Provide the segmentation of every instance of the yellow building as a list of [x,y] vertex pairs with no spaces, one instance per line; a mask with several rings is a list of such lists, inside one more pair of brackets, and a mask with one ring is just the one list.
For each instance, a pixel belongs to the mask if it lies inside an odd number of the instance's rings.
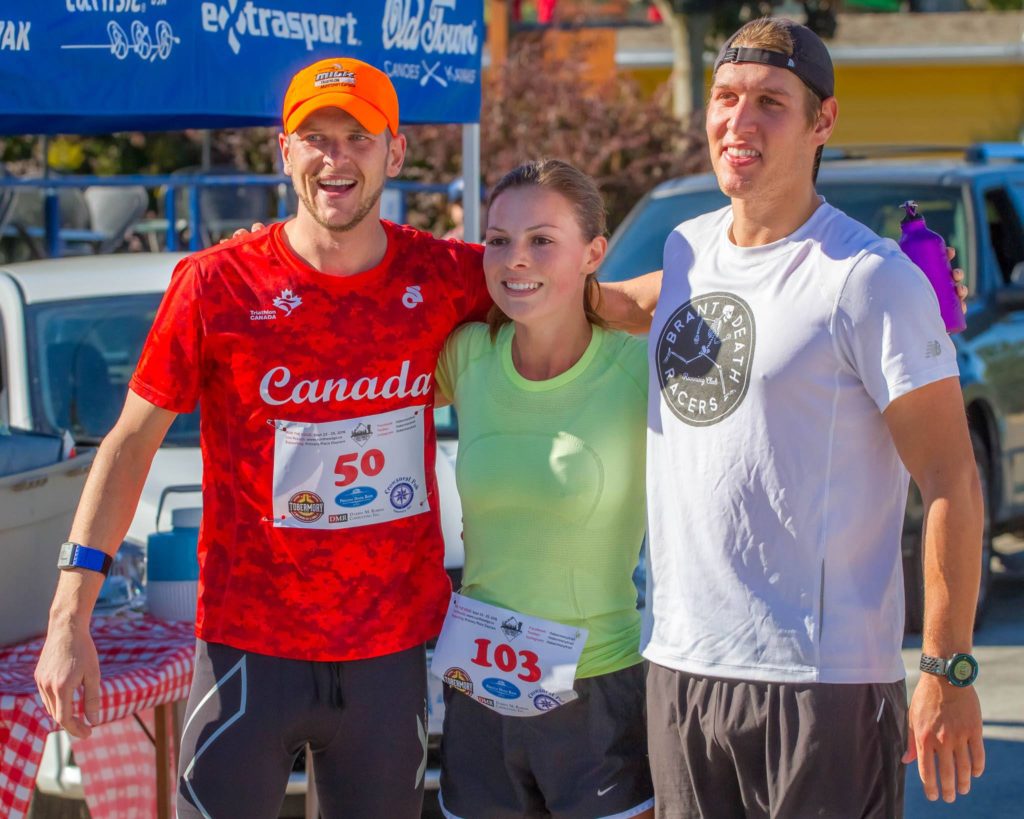
[[[832,144],[839,146],[868,145],[964,145],[983,140],[1024,140],[1024,12],[999,13],[841,15],[837,39],[829,44],[835,67],[840,116]],[[655,29],[620,30],[616,55],[617,68],[634,76],[648,92],[663,84],[671,71],[672,57],[666,31]]]

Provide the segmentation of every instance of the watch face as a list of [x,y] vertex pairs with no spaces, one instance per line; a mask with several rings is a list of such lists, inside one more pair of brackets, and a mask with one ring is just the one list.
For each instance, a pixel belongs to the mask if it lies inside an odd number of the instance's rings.
[[976,677],[978,668],[976,662],[971,658],[965,655],[956,656],[950,666],[949,673],[949,679],[954,685],[965,686],[970,685]]
[[64,542],[61,547],[58,558],[58,567],[64,567],[70,565],[74,544],[68,542]]

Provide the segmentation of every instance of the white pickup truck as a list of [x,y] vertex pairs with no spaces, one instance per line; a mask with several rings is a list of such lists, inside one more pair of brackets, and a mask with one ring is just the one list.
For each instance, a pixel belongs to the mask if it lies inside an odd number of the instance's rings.
[[[97,445],[118,417],[140,351],[179,254],[152,253],[53,259],[0,266],[0,424],[54,435],[69,430],[81,452]],[[202,480],[198,410],[176,419],[153,463],[138,508],[121,549],[121,578],[143,577],[146,539],[151,532],[169,527],[172,508],[202,505],[198,492],[173,492],[156,520],[160,497],[168,487],[196,487]],[[454,477],[454,455],[453,420],[448,409],[437,412],[439,443],[437,470],[446,553],[445,564],[456,580],[462,567],[461,512]],[[71,745],[63,733],[50,736],[36,788],[44,794],[80,799],[82,794],[78,769],[69,762]],[[431,676],[430,752],[427,787],[438,787],[437,753],[443,709],[440,682]],[[123,580],[105,594],[110,605],[122,602],[134,592]],[[289,794],[305,792],[305,775],[298,769],[289,785]],[[60,540],[52,543],[54,563]]]
[[49,604],[55,584],[56,545],[66,538],[72,517],[93,459],[91,452],[78,455],[59,436],[37,434],[0,425],[0,553],[7,578],[17,579],[0,588],[0,645],[12,644],[41,635],[46,629]]

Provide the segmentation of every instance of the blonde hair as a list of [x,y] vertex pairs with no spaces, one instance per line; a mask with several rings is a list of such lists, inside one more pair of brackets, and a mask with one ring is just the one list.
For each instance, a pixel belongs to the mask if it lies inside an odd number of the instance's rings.
[[[732,39],[731,45],[738,47],[759,48],[792,56],[795,50],[793,40],[789,30],[776,19],[768,17],[763,17],[749,22],[740,28]],[[822,99],[807,84],[802,82],[805,92],[805,112],[808,123],[811,127],[815,125],[822,109]],[[823,151],[823,146],[819,146],[816,150],[812,173],[812,181],[816,181]]]
[[[577,222],[586,241],[590,241],[605,234],[607,229],[604,203],[600,192],[592,179],[570,163],[556,159],[542,159],[521,164],[503,176],[490,192],[487,202],[488,211],[503,192],[514,188],[536,187],[557,192],[573,205]],[[583,300],[584,313],[591,324],[606,328],[606,323],[598,314],[597,309],[600,304],[600,287],[595,272],[586,277]],[[496,337],[501,327],[512,320],[495,304],[490,309],[487,318],[492,342]]]

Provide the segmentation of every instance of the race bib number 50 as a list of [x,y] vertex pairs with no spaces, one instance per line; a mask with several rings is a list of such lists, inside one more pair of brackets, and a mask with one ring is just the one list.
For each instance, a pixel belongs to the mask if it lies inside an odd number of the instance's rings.
[[278,420],[273,422],[275,433],[273,481],[274,526],[325,529],[338,529],[386,522],[430,511],[424,471],[424,414],[427,408],[420,406],[337,422],[313,423]]

